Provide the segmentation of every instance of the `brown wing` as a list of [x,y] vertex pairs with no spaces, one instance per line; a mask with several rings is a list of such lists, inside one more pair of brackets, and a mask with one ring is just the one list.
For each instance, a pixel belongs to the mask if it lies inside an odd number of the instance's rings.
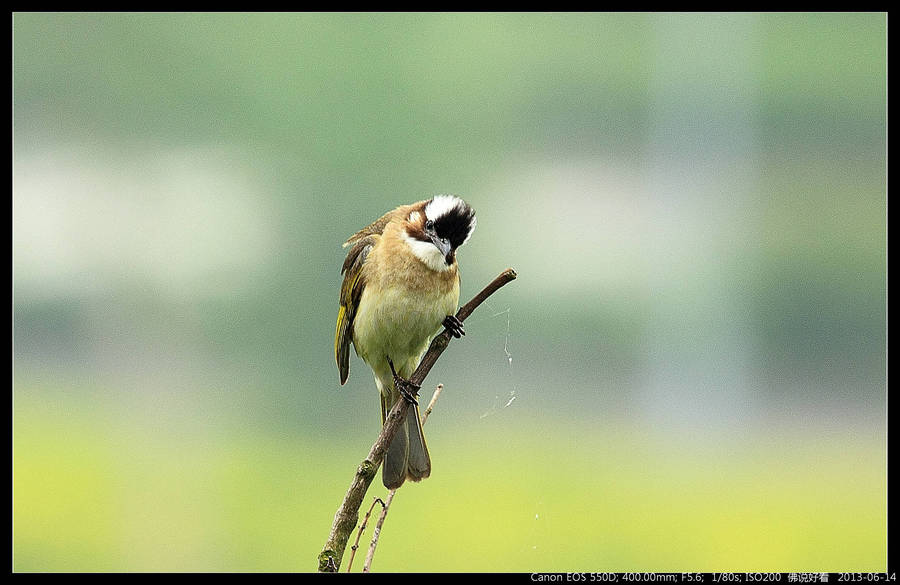
[[343,245],[343,248],[354,244],[368,236],[382,234],[386,225],[393,220],[404,218],[412,211],[418,207],[422,208],[427,201],[421,201],[413,204],[400,206],[382,216],[371,224],[360,230],[350,237]]
[[360,230],[350,237],[342,246],[345,247],[355,244],[359,241],[369,236],[382,234],[386,225],[390,222],[397,210],[392,211],[387,213],[371,224]]
[[362,275],[362,268],[371,249],[377,242],[381,235],[371,234],[358,239],[348,253],[342,267],[342,272],[344,276],[340,296],[340,304],[335,335],[335,356],[340,375],[340,382],[343,386],[349,376],[349,352],[352,339],[352,325],[365,284],[365,280]]

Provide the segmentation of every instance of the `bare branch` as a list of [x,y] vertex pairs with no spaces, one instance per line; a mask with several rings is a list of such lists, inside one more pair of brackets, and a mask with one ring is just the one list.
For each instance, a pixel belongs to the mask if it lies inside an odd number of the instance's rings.
[[350,572],[352,568],[352,564],[362,535],[366,527],[371,514],[376,504],[380,503],[384,509],[385,502],[379,498],[375,497],[362,522],[362,523],[359,527],[355,541],[351,548],[351,553],[348,565],[347,572]]
[[430,415],[437,400],[439,396],[443,389],[443,384],[438,384],[433,394],[432,398],[423,414],[421,418],[421,423],[424,427],[424,425]]
[[368,549],[362,572],[366,573],[370,572],[372,562],[382,528],[387,515],[387,511],[393,500],[398,488],[390,491],[384,502],[384,505],[373,530],[372,540]]
[[[382,430],[365,460],[359,465],[349,488],[336,514],[328,539],[318,557],[318,571],[323,572],[337,572],[350,536],[359,519],[359,510],[366,492],[382,462],[387,447],[405,420],[409,405],[406,400],[398,400],[386,417]],[[413,384],[420,386],[440,356],[449,344],[451,337],[450,333],[445,330],[432,340],[428,350],[410,379]],[[510,267],[497,277],[457,312],[456,317],[463,322],[482,302],[503,286],[516,278],[516,272]]]

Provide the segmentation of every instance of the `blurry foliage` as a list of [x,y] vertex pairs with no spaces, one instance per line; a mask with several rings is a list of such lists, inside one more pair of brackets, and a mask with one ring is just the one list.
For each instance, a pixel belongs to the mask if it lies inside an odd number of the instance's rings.
[[[431,377],[447,385],[429,434],[436,475],[398,497],[379,550],[375,570],[876,570],[884,566],[884,446],[886,234],[886,16],[882,14],[251,14],[13,14],[14,264],[14,568],[18,570],[310,570],[354,465],[376,434],[378,409],[369,371],[354,357],[348,386],[339,389],[331,350],[343,239],[393,206],[447,191],[466,197],[479,212],[479,229],[461,254],[464,298],[508,265],[519,270],[518,281],[476,316]],[[88,205],[76,221],[24,188],[58,170],[61,198],[79,164],[98,171],[77,176]],[[48,237],[58,237],[58,255],[94,253],[79,274],[40,260]],[[169,233],[163,220],[139,222],[164,205],[175,209],[195,190],[209,189]],[[176,183],[195,166],[222,177],[158,194],[132,186]],[[653,191],[671,176],[711,188],[670,201]],[[189,271],[225,244],[229,254],[191,280]],[[66,233],[29,232],[56,212]],[[260,233],[240,229],[245,216]]]

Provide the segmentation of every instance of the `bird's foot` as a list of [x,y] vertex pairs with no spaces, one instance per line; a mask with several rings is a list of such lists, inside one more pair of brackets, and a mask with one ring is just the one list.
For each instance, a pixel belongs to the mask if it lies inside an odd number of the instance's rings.
[[401,377],[396,371],[392,360],[388,357],[388,362],[392,372],[394,384],[395,387],[402,397],[410,404],[417,405],[417,397],[420,387],[421,386]]
[[459,338],[465,334],[463,323],[455,315],[449,315],[444,319],[443,324],[449,333],[455,338]]

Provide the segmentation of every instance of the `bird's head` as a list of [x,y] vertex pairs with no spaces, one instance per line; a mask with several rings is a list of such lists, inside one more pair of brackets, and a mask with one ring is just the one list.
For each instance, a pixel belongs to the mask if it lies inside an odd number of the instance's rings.
[[450,195],[440,195],[416,205],[407,218],[405,228],[405,238],[415,255],[430,268],[439,271],[449,270],[455,261],[456,250],[467,242],[476,227],[475,211],[463,199]]

